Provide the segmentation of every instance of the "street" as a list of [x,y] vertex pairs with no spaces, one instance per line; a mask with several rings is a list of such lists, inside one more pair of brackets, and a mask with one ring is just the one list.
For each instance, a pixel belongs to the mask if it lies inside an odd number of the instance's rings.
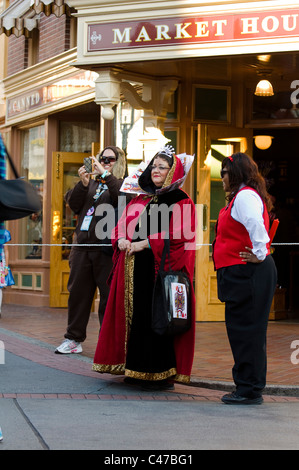
[[[196,450],[237,450],[258,449],[262,450],[299,449],[298,437],[299,429],[299,398],[265,396],[265,403],[260,406],[230,406],[222,404],[220,398],[223,392],[195,387],[177,385],[173,392],[141,392],[138,388],[123,384],[123,377],[113,377],[97,375],[89,376],[81,375],[80,369],[91,360],[78,356],[68,358],[70,364],[77,366],[78,374],[67,372],[39,364],[6,351],[5,363],[0,366],[1,393],[0,406],[0,423],[4,438],[0,445],[0,450],[101,450],[102,462],[106,464],[125,463],[118,459],[123,455],[132,456],[132,460],[124,462],[133,467],[144,464],[141,458],[133,461],[134,451],[150,451],[143,459],[148,463],[149,456],[155,456],[173,454],[182,458],[178,464],[189,464],[196,459]],[[53,355],[56,362],[62,356]],[[161,464],[161,456],[159,461],[150,464]],[[188,454],[189,459],[182,460]]]

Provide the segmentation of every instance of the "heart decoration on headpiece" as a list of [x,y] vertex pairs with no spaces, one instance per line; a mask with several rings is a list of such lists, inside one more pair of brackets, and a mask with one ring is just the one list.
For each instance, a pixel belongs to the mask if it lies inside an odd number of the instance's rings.
[[228,156],[228,158],[229,158],[232,163],[233,161],[233,157],[232,156]]

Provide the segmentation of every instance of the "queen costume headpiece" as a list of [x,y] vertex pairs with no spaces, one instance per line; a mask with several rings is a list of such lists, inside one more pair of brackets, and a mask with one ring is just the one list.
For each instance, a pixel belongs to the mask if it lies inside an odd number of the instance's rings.
[[158,156],[159,155],[164,155],[169,158],[173,161],[173,154],[175,154],[175,151],[173,147],[169,145],[166,145],[159,150],[154,157],[154,158]]
[[[184,176],[178,180],[174,183],[168,186],[156,191],[156,195],[167,190],[171,190],[179,187],[180,188],[182,187],[186,179],[190,169],[194,160],[194,156],[188,155],[185,153],[176,155],[172,146],[166,145],[159,150],[154,156],[151,161],[159,155],[164,155],[169,158],[173,161],[174,157],[178,158],[181,162],[184,170]],[[120,191],[125,193],[142,194],[149,194],[142,189],[139,185],[139,179],[140,177],[148,166],[150,162],[145,162],[143,161],[134,172],[125,179],[121,188],[120,187]]]

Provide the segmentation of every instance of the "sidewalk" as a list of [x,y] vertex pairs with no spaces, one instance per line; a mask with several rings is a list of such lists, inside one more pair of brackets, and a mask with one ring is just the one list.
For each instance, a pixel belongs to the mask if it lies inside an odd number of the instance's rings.
[[[5,347],[11,345],[12,352],[38,363],[44,364],[40,346],[43,342],[48,347],[47,360],[50,367],[76,373],[75,369],[70,371],[72,361],[68,361],[66,357],[54,354],[54,349],[63,339],[67,318],[67,313],[66,309],[41,308],[3,304],[2,315],[0,319],[0,338],[4,343]],[[233,386],[231,370],[233,364],[232,357],[226,334],[225,324],[221,322],[197,323],[196,330],[196,348],[191,380],[191,385],[216,390],[230,390]],[[292,397],[299,397],[299,364],[291,363],[291,353],[299,362],[299,321],[270,321],[268,331],[268,370],[266,394]],[[83,344],[83,352],[80,363],[81,374],[91,377],[95,377],[95,372],[91,371],[91,364],[97,342],[98,330],[98,322],[97,315],[92,312],[88,326],[87,339]],[[26,337],[31,344],[30,352],[25,346]],[[298,341],[297,347],[291,349],[292,341]],[[37,344],[35,353],[32,345]],[[53,349],[53,355],[48,353]]]

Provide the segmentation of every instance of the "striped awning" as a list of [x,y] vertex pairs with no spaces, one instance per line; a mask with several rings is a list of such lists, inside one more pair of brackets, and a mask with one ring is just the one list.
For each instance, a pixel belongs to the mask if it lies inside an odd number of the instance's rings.
[[30,37],[33,30],[38,27],[38,14],[43,13],[47,16],[53,14],[60,18],[63,14],[70,15],[74,10],[68,4],[68,0],[14,0],[16,1],[0,14],[0,34],[4,33],[8,36],[14,34],[17,38],[23,35],[26,37]]

